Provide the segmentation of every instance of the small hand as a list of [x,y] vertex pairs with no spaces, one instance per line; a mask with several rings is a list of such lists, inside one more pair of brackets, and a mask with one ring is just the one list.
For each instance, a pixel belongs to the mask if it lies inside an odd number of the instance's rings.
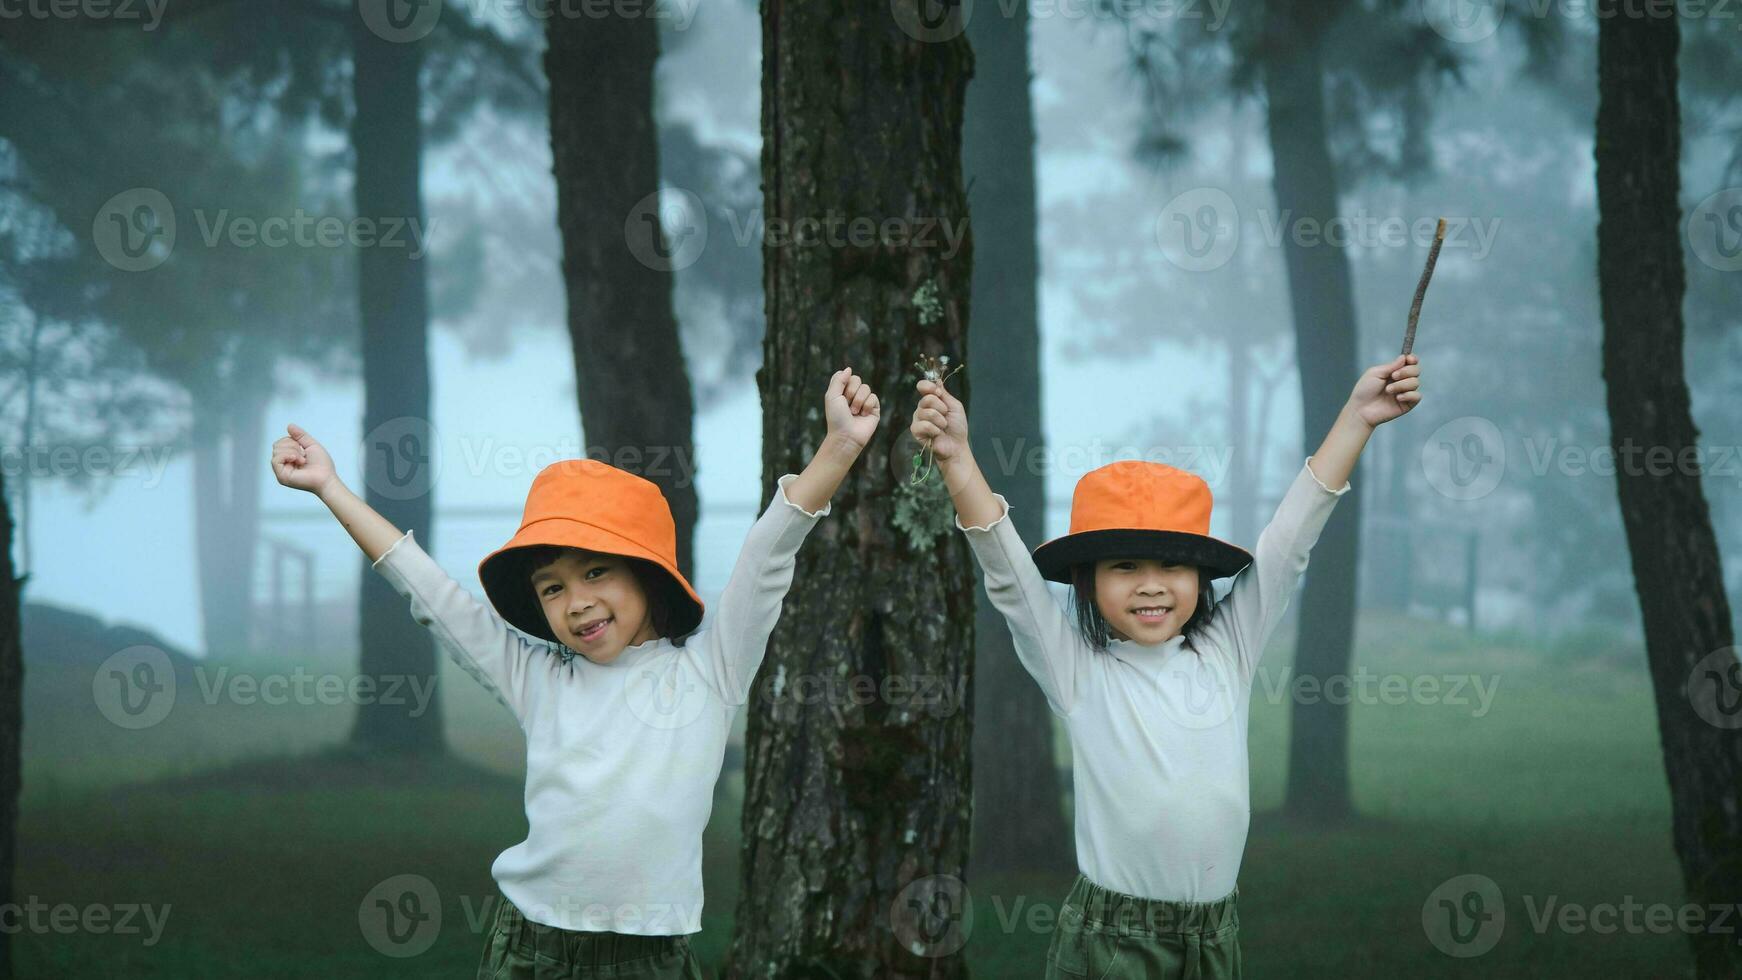
[[829,435],[839,434],[862,450],[874,435],[880,420],[880,402],[869,385],[847,367],[832,375],[825,396],[825,416]]
[[968,450],[969,444],[965,406],[939,382],[921,379],[916,386],[922,397],[914,413],[910,429],[912,435],[923,445],[928,445],[939,463],[949,462]]
[[1401,355],[1391,362],[1375,365],[1365,370],[1352,390],[1347,407],[1370,426],[1376,426],[1400,417],[1415,407],[1421,400],[1419,359],[1415,354]]
[[288,435],[277,440],[272,447],[271,465],[278,482],[285,486],[318,494],[337,476],[330,454],[307,431],[294,424],[287,426]]

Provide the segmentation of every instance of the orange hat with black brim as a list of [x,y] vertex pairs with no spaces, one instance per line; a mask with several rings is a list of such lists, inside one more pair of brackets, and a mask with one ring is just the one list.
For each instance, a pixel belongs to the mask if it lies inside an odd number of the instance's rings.
[[479,577],[489,600],[504,620],[524,632],[557,643],[530,582],[531,570],[522,556],[527,548],[544,545],[563,546],[643,560],[659,567],[679,586],[688,601],[676,617],[678,637],[693,631],[702,621],[704,605],[676,565],[676,525],[669,506],[659,488],[650,481],[594,459],[570,459],[551,464],[538,473],[529,492],[520,528],[509,542],[486,557],[479,565]]
[[1232,577],[1252,561],[1252,555],[1244,549],[1209,535],[1213,496],[1206,482],[1197,475],[1165,464],[1142,461],[1119,461],[1094,469],[1080,478],[1073,495],[1070,532],[1036,547],[1031,557],[1045,579],[1070,584],[1072,565],[1109,558],[1147,558],[1209,569],[1212,578]]

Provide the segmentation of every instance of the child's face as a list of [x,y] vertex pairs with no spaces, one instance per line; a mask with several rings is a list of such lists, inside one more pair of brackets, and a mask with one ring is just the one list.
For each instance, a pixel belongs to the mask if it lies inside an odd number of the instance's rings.
[[554,637],[595,663],[610,664],[628,647],[656,638],[646,595],[626,558],[569,548],[556,560],[533,571],[531,582]]
[[1197,608],[1199,585],[1198,566],[1167,563],[1151,559],[1114,558],[1097,561],[1095,568],[1095,601],[1115,640],[1131,640],[1144,645],[1163,643],[1180,633],[1183,626]]

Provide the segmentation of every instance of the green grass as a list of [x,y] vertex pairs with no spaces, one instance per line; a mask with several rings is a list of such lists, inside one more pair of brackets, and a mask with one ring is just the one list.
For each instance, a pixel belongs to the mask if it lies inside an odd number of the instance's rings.
[[[497,893],[487,870],[498,851],[521,839],[520,734],[508,714],[455,671],[440,698],[456,760],[396,768],[336,751],[349,725],[349,708],[218,704],[184,696],[164,723],[135,733],[108,724],[89,705],[90,677],[42,666],[27,674],[26,777],[15,893],[47,903],[169,906],[161,938],[29,929],[14,937],[20,976],[289,977],[470,976],[483,945],[482,905]],[[1251,976],[1420,977],[1687,976],[1686,940],[1679,933],[1535,931],[1523,899],[1567,903],[1682,902],[1649,686],[1640,655],[1531,648],[1518,637],[1471,637],[1460,630],[1391,617],[1367,616],[1356,661],[1377,674],[1481,677],[1497,686],[1487,712],[1472,703],[1356,704],[1352,710],[1352,780],[1361,822],[1338,829],[1289,826],[1271,813],[1284,798],[1288,703],[1267,698],[1262,676],[1254,695],[1251,732],[1254,823],[1241,873],[1242,947]],[[1070,882],[1063,876],[1014,876],[971,881],[975,915],[967,954],[976,977],[1038,977],[1048,940],[1050,917],[1031,927],[1028,915],[1054,913]],[[1422,931],[1422,906],[1439,882],[1466,872],[1487,875],[1503,890],[1507,920],[1501,941],[1483,956],[1456,960],[1435,950]],[[441,897],[443,923],[433,947],[414,958],[389,959],[367,946],[358,924],[358,903],[374,883],[407,872],[429,878]],[[710,971],[724,954],[736,901],[738,780],[723,785],[706,841],[706,913],[695,945]],[[1288,681],[1292,634],[1284,631],[1261,667],[1273,684]],[[283,663],[256,663],[245,670],[286,670]]]

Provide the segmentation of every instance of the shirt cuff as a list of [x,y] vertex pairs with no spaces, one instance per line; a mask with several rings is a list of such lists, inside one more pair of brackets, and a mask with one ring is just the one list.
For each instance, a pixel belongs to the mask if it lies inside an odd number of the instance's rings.
[[1007,520],[1009,512],[1009,504],[1005,497],[1001,494],[994,492],[993,495],[1002,507],[1002,511],[999,516],[987,525],[963,526],[959,512],[955,516],[954,521],[957,529],[965,532],[972,531],[989,532],[999,524]]
[[786,487],[789,482],[797,479],[797,474],[789,473],[777,479],[777,500],[784,503],[806,516],[814,519],[829,515],[832,510],[832,500],[826,502],[821,510],[814,512],[808,511],[788,498],[786,494]]
[[1311,478],[1326,492],[1335,496],[1340,496],[1348,492],[1352,488],[1352,484],[1346,480],[1344,485],[1341,489],[1333,490],[1324,484],[1312,470],[1309,464],[1312,457],[1308,456],[1303,464]]
[[372,569],[379,570],[403,543],[412,539],[413,532],[408,530],[397,540],[377,559],[372,564]]

